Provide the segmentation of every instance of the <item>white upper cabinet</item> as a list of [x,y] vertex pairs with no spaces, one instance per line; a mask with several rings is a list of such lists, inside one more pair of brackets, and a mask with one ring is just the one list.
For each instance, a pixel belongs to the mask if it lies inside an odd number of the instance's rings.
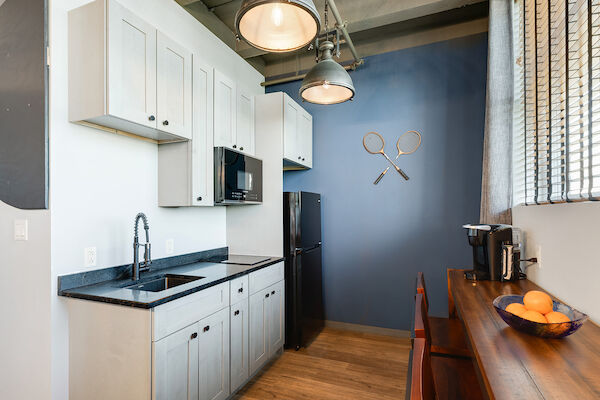
[[192,132],[191,97],[192,86],[191,53],[159,32],[152,26],[114,0],[97,0],[69,12],[69,121],[93,124],[153,139],[162,142],[189,140]]
[[215,69],[214,72],[214,146],[217,147],[223,146],[231,148],[235,145],[236,135],[236,86],[234,81]]
[[158,31],[157,38],[157,81],[157,112],[159,129],[182,137],[191,138],[192,134],[192,56],[190,52]]
[[300,162],[299,163],[309,168],[312,168],[312,149],[313,135],[312,116],[303,109],[299,116],[298,130],[297,143],[297,147],[299,151]]
[[243,84],[238,84],[232,79],[226,76],[219,71],[215,69],[214,78],[214,146],[219,147],[223,146],[250,155],[254,155],[255,151],[255,139],[254,124],[255,120],[254,111],[254,97],[249,90],[245,88]]
[[255,151],[255,121],[254,114],[255,110],[254,105],[254,96],[242,85],[237,84],[236,107],[236,145],[238,150],[247,154],[254,155]]
[[166,207],[191,206],[214,206],[213,137],[213,68],[202,63],[199,57],[193,56],[193,129],[192,140],[187,142],[169,143],[159,146],[158,169],[158,186],[159,206]]
[[286,95],[284,95],[284,118],[283,122],[284,136],[284,158],[294,162],[299,162],[301,159],[300,152],[298,148],[298,120],[300,113],[300,108],[298,104]]

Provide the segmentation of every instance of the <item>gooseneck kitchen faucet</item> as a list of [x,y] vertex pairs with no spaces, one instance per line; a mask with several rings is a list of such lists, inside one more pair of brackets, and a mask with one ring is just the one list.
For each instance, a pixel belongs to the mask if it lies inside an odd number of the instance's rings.
[[[147,218],[144,213],[138,213],[135,219],[133,251],[132,279],[135,281],[139,280],[140,271],[145,271],[149,269],[151,262],[151,245],[149,241],[149,227]],[[144,261],[140,267],[139,261],[139,250],[138,250],[141,245],[139,242],[138,231],[139,219],[142,219],[144,227],[146,239],[146,243],[143,244],[144,248]]]

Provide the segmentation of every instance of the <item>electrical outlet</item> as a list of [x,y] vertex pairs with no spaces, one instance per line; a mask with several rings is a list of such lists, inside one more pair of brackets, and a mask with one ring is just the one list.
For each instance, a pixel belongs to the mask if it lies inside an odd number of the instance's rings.
[[14,223],[14,240],[17,241],[27,241],[28,239],[28,221],[27,219],[23,219],[21,220],[15,220]]
[[537,264],[537,268],[541,269],[542,267],[542,247],[539,245],[538,244],[536,251]]
[[174,239],[168,239],[167,238],[165,247],[166,251],[166,255],[170,255],[174,253]]
[[97,251],[96,247],[88,247],[84,249],[84,263],[85,267],[96,266],[97,262]]

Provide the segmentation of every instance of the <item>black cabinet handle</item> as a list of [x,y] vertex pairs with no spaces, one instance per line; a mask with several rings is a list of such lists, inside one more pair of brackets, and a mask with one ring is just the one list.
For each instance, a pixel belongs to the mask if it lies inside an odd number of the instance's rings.
[[265,296],[267,299],[269,296],[268,292]]
[[305,161],[305,158],[302,158],[302,161]]
[[197,196],[197,201],[202,201],[202,197],[200,195],[198,198]]
[[301,160],[301,156],[298,156],[298,160]]
[[195,332],[191,335],[191,339],[196,339],[198,335],[197,332]]
[[150,115],[148,119],[151,121],[154,121],[155,120],[155,116],[154,115]]
[[163,121],[163,125],[165,126],[169,125],[169,124],[168,120],[164,120],[166,121]]
[[239,288],[238,291],[238,293],[243,293],[244,288],[243,290],[243,288]]
[[245,149],[243,147],[239,147],[241,148],[239,149],[243,151]]
[[234,313],[234,317],[235,316],[239,315],[240,311],[238,310],[237,309]]
[[203,332],[205,332],[209,331],[210,327],[211,326],[207,326],[203,328]]
[[234,144],[232,147],[235,149],[237,148],[237,145]]

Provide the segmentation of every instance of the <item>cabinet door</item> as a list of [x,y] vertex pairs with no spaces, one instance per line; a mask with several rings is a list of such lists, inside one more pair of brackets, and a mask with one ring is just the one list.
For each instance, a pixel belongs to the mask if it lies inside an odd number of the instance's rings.
[[284,325],[285,321],[284,314],[285,310],[284,299],[284,285],[282,281],[274,285],[270,286],[267,290],[269,297],[269,328],[268,332],[269,340],[269,358],[275,354],[284,344],[285,337],[284,332]]
[[198,346],[199,356],[198,360],[199,380],[199,400],[221,400],[226,399],[229,395],[230,386],[229,382],[230,372],[230,365],[229,340],[230,336],[229,325],[229,307],[228,307],[202,320],[198,323],[199,327],[199,341]]
[[191,171],[191,204],[197,206],[205,205],[210,206],[214,205],[213,146],[213,73],[212,68],[201,63],[198,56],[193,58],[193,113]]
[[234,81],[230,79],[215,69],[214,74],[214,146],[223,146],[231,148],[235,145],[236,137],[236,89]]
[[232,393],[242,385],[246,381],[249,376],[248,347],[248,330],[249,326],[248,315],[248,298],[231,306],[230,323],[230,346],[231,362],[230,369],[231,373],[230,384]]
[[157,36],[156,29],[116,2],[111,0],[108,7],[108,73],[109,79],[107,113],[123,119],[153,128],[157,127],[156,114],[156,44]]
[[312,131],[313,133],[312,124],[312,116],[303,110],[300,115],[299,120],[299,135],[298,133],[299,140],[299,144],[300,154],[302,158],[300,163],[312,169]]
[[254,155],[255,151],[254,106],[254,96],[239,84],[237,87],[237,107],[236,114],[237,118],[236,125],[236,143],[238,150],[251,155]]
[[300,109],[298,105],[290,98],[286,95],[284,95],[284,127],[283,125],[284,133],[284,158],[294,162],[300,162],[301,158],[297,144],[298,140],[298,121]]
[[190,52],[160,32],[157,32],[157,129],[190,139],[192,131],[192,56]]
[[154,365],[155,393],[154,400],[197,400],[199,391],[198,359],[199,339],[198,324],[193,324],[154,343]]
[[249,355],[250,375],[257,371],[269,358],[269,336],[268,332],[269,320],[269,301],[270,293],[267,288],[250,296],[249,301]]

